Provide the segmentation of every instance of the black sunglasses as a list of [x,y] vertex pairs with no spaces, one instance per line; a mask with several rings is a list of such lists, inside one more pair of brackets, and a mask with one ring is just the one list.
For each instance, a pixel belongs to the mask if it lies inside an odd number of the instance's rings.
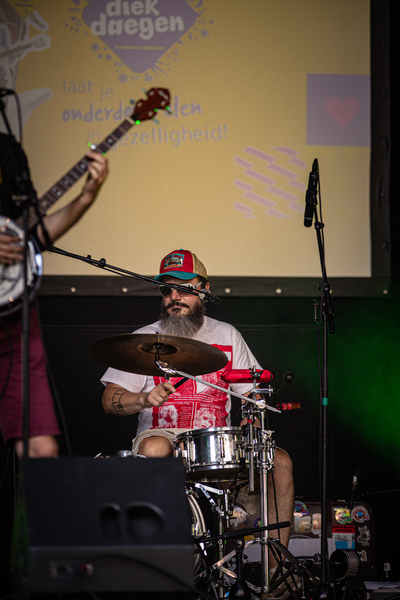
[[[171,296],[173,288],[172,288],[165,286],[160,286],[159,288],[160,292],[163,297],[167,297]],[[203,285],[203,282],[201,282],[195,285],[191,283],[189,283],[175,284],[181,287],[183,287],[194,290],[196,289]],[[177,291],[180,296],[186,296],[191,294],[180,290],[174,290]]]

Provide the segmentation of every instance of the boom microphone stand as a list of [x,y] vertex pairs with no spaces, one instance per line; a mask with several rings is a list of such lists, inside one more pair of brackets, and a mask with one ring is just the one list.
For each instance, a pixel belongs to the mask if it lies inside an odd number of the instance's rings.
[[314,595],[314,600],[330,598],[332,590],[329,585],[328,576],[327,535],[327,499],[326,494],[327,460],[327,417],[328,395],[327,332],[328,325],[330,334],[335,333],[334,316],[330,298],[330,286],[327,279],[324,249],[322,211],[320,205],[320,221],[318,220],[317,207],[317,197],[319,182],[319,173],[318,160],[315,158],[310,174],[308,188],[306,194],[306,202],[304,218],[304,226],[308,227],[312,225],[313,217],[315,217],[315,228],[316,232],[322,272],[322,283],[319,287],[322,291],[322,313],[323,335],[322,368],[320,375],[320,456],[321,484],[321,581]]
[[[49,246],[45,250],[71,258],[85,262],[85,263],[108,272],[114,273],[127,278],[138,279],[160,286],[161,282],[152,278],[127,270],[118,267],[107,263],[105,258],[101,258],[100,260],[92,259],[91,255],[84,256],[75,254],[53,246]],[[186,294],[198,296],[203,302],[219,303],[221,302],[220,298],[211,293],[208,289],[204,289],[198,290],[194,288],[189,288],[182,285],[162,282],[162,286],[185,292]]]

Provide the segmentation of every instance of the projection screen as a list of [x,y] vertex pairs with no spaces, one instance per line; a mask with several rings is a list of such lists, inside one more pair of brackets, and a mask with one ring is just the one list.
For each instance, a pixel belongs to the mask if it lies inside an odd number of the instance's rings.
[[[276,282],[292,281],[291,294],[300,292],[296,284],[320,277],[321,265],[314,228],[303,227],[305,198],[312,163],[318,159],[327,273],[335,281],[355,292],[379,294],[388,292],[389,260],[387,247],[388,216],[381,206],[370,225],[374,202],[388,179],[388,156],[379,155],[374,163],[373,141],[388,124],[388,108],[378,98],[372,120],[373,89],[370,70],[376,68],[379,86],[385,76],[382,49],[371,61],[374,39],[386,25],[386,2],[380,2],[372,29],[370,0],[279,0],[69,0],[20,2],[1,0],[1,87],[15,89],[21,105],[24,148],[39,198],[85,155],[89,145],[98,144],[130,116],[152,88],[167,88],[171,93],[170,112],[159,110],[156,123],[150,119],[133,125],[109,151],[110,174],[99,197],[84,219],[57,243],[59,247],[82,256],[105,257],[108,263],[146,275],[156,274],[160,258],[174,249],[191,248],[207,266],[211,277],[234,279],[253,288],[276,291]],[[102,273],[83,262],[45,252],[44,263],[46,276],[97,276]],[[4,101],[14,135],[19,136],[16,102],[11,96]],[[50,210],[57,210],[80,192],[83,177]]]

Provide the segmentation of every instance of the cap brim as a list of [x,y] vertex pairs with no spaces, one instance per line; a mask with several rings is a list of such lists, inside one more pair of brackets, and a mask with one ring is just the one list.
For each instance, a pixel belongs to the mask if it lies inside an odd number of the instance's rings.
[[191,273],[179,271],[171,271],[164,273],[157,276],[154,279],[158,281],[162,281],[162,277],[169,276],[185,280],[189,280],[194,278],[198,276],[196,273]]

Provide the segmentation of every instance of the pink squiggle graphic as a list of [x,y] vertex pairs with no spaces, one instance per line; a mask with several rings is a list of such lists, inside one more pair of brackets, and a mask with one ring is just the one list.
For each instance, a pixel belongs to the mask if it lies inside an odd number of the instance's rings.
[[279,197],[284,200],[289,202],[289,208],[298,212],[302,212],[304,207],[298,204],[299,200],[297,197],[274,186],[272,186],[267,190],[271,193]]
[[[247,161],[239,157],[235,157],[235,163],[244,168],[245,169],[244,174],[264,184],[266,184],[268,192],[289,203],[289,208],[300,212],[303,209],[297,204],[298,200],[298,197],[275,186],[276,181],[257,172],[258,171],[253,170],[254,164]],[[265,197],[258,196],[258,198],[264,200],[264,205],[268,205],[269,201]],[[253,193],[254,198],[255,200],[255,195]],[[261,203],[258,199],[257,201]]]
[[[273,148],[287,155],[292,157],[290,161],[289,162],[294,165],[304,169],[306,168],[306,162],[297,158],[296,158],[299,153],[296,151],[286,147],[275,147]],[[305,189],[305,186],[302,187]]]
[[255,217],[253,213],[254,211],[253,209],[236,201],[234,203],[234,208],[240,212],[244,213],[244,217],[247,218],[253,218]]
[[272,207],[276,204],[274,202],[268,199],[251,192],[254,187],[242,181],[236,179],[234,182],[235,186],[241,189],[245,192],[244,196],[264,206],[268,207]]
[[254,167],[254,163],[251,163],[239,157],[235,157],[234,162],[238,165],[246,169],[244,174],[257,180],[268,185],[273,185],[275,182],[275,180],[265,176],[252,169]]
[[267,209],[265,212],[271,216],[282,218],[290,218],[290,216],[277,210],[275,207],[275,202],[261,196],[252,192],[253,186],[239,180],[234,181],[235,186],[244,191],[244,197],[266,207]]
[[[252,147],[247,147],[244,151],[268,163],[268,169],[276,173],[289,179],[289,185],[298,189],[302,190],[302,191],[306,189],[304,184],[297,181],[298,174],[289,170],[274,164],[277,159],[276,157],[267,154],[263,152]],[[288,154],[287,152],[284,154]]]
[[277,210],[278,209],[272,209],[267,213],[276,218],[291,218],[290,216]]

